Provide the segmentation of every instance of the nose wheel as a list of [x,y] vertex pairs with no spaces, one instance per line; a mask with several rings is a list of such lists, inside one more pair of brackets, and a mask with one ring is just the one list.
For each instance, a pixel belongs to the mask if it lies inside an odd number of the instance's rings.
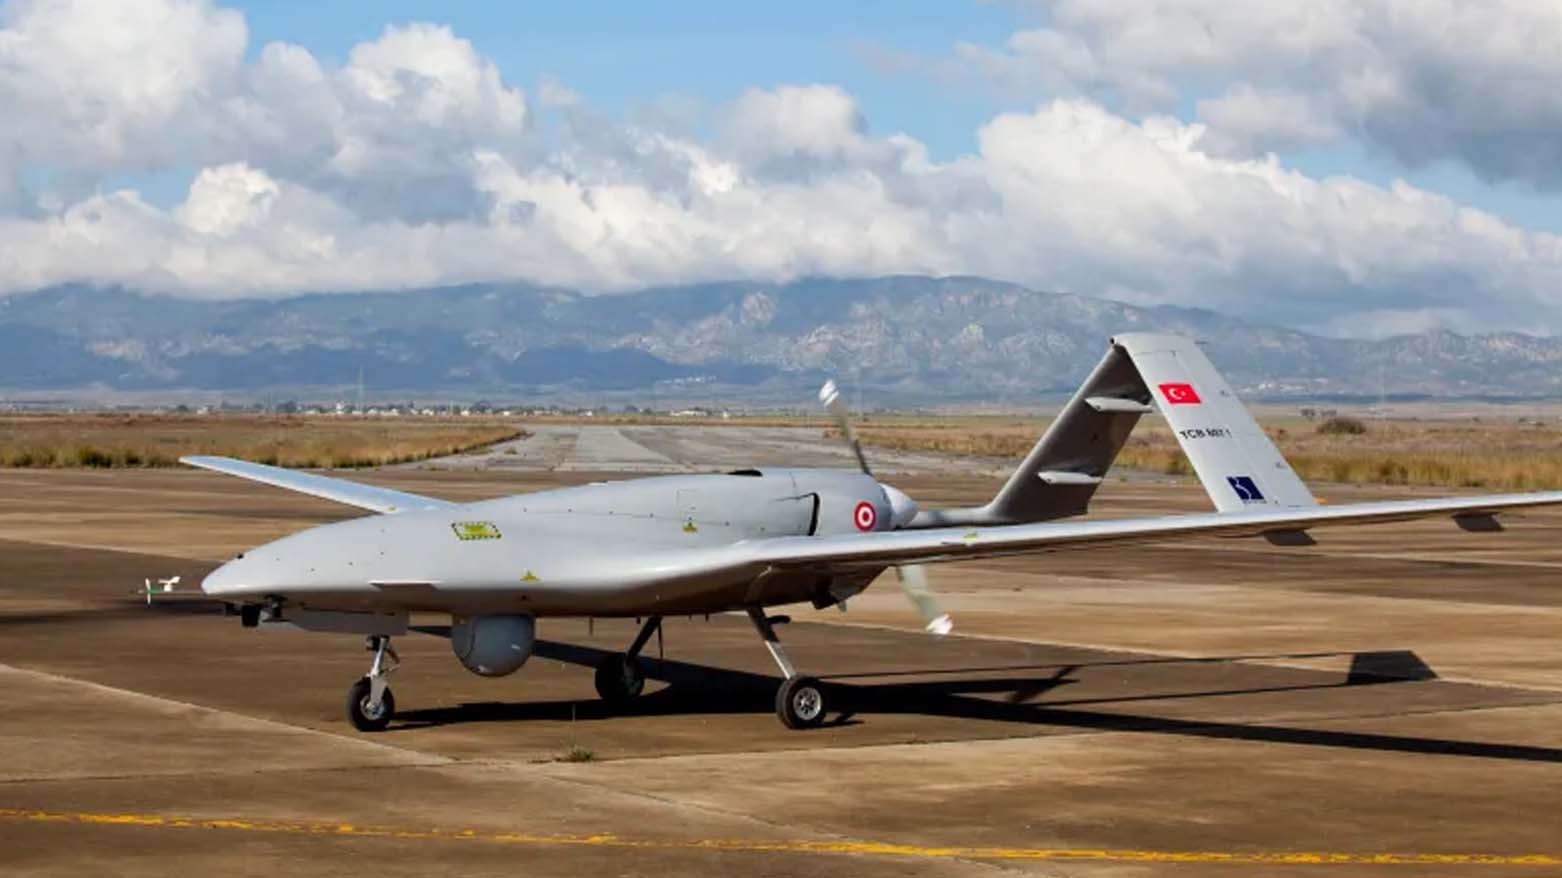
[[346,708],[349,720],[356,730],[367,732],[376,732],[384,730],[394,715],[395,703],[393,694],[388,687],[383,688],[377,702],[373,699],[372,686],[369,678],[363,678],[354,683],[349,689],[346,700]]
[[389,637],[375,635],[367,638],[365,647],[375,655],[367,675],[355,682],[348,691],[345,705],[348,718],[355,729],[365,732],[377,732],[385,729],[395,714],[395,701],[385,679],[399,666],[399,659],[389,644]]

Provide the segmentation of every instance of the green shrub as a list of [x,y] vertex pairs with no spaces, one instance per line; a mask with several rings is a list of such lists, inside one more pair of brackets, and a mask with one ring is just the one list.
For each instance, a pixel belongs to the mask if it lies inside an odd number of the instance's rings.
[[84,467],[107,468],[114,466],[113,456],[92,446],[78,446],[75,452],[76,465]]
[[1320,435],[1361,435],[1368,432],[1366,424],[1359,419],[1348,416],[1334,416],[1320,423],[1316,429]]

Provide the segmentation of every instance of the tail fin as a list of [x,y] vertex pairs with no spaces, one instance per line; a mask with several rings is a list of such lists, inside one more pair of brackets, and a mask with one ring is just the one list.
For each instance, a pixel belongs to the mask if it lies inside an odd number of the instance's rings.
[[1134,333],[1114,337],[1113,347],[1126,351],[1153,400],[1173,432],[1218,511],[1227,512],[1260,506],[1307,507],[1318,505],[1312,495],[1196,344],[1182,336]]
[[1114,337],[1106,354],[991,502],[980,508],[922,511],[913,527],[1036,522],[1083,514],[1093,494],[1141,417],[1158,410],[1165,418],[1219,512],[1233,511],[1259,505],[1303,508],[1317,503],[1192,339],[1179,336],[1133,333]]
[[1083,514],[1097,488],[1141,416],[1152,411],[1147,392],[1128,354],[1114,344],[1050,425],[1045,433],[983,512],[989,521],[1005,523],[1033,522]]

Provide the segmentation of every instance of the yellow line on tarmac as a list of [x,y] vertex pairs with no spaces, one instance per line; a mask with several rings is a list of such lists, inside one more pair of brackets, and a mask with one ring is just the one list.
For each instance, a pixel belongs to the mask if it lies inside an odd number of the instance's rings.
[[632,838],[609,834],[583,835],[542,835],[474,829],[401,828],[343,823],[230,818],[173,817],[150,814],[75,813],[0,808],[0,820],[44,823],[287,834],[322,837],[449,841],[535,846],[570,846],[753,853],[785,853],[876,856],[889,858],[1060,861],[1266,865],[1415,865],[1562,866],[1562,854],[1274,852],[1180,851],[1119,849],[982,847],[978,846],[925,846],[856,841],[731,839],[676,839]]

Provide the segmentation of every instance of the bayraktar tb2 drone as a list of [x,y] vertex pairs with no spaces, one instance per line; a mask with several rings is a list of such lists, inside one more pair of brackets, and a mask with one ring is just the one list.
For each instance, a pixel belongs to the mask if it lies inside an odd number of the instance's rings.
[[[1260,537],[1280,545],[1309,544],[1311,528],[1446,516],[1468,531],[1498,530],[1495,513],[1562,502],[1562,492],[1320,506],[1192,340],[1174,336],[1129,333],[1112,339],[1106,355],[991,502],[976,508],[923,510],[903,492],[873,478],[831,384],[820,393],[857,455],[861,471],[786,469],[656,477],[587,485],[464,504],[224,458],[188,457],[186,463],[367,509],[380,514],[312,528],[246,552],[208,575],[201,589],[237,609],[245,625],[286,622],[304,629],[368,635],[371,670],[348,690],[347,717],[361,731],[383,730],[395,714],[386,678],[396,662],[389,638],[407,632],[410,613],[450,614],[452,649],[466,670],[489,677],[515,673],[531,655],[538,620],[553,617],[639,617],[645,620],[627,652],[610,656],[596,670],[596,688],[607,702],[621,703],[640,694],[645,680],[637,657],[666,615],[746,611],[784,677],[775,702],[779,718],[792,729],[818,725],[826,718],[826,691],[816,679],[797,673],[778,640],[769,607],[806,602],[819,609],[846,602],[891,566],[935,635],[952,627],[927,585],[921,564],[1212,535]],[[1211,513],[1115,520],[1055,521],[1081,514],[1141,415],[1158,411],[1168,422],[1218,511]]]

